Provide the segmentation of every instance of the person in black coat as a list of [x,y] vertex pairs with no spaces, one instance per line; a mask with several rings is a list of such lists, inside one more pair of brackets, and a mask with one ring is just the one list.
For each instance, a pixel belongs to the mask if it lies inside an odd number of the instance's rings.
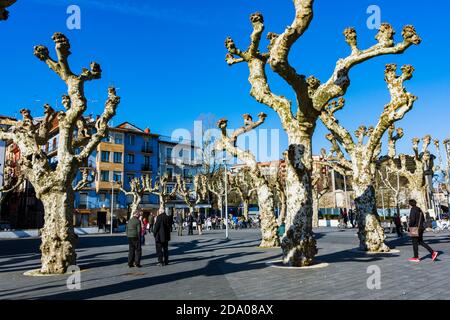
[[158,216],[156,218],[154,229],[155,242],[157,255],[158,259],[158,266],[168,265],[169,261],[168,242],[169,244],[171,234],[170,227],[170,218],[166,215],[164,210],[160,209]]
[[418,236],[411,236],[413,247],[414,257],[409,259],[409,261],[416,262],[420,261],[418,250],[418,246],[419,244],[429,251],[431,255],[433,262],[439,254],[435,251],[428,245],[423,241],[423,234],[425,230],[425,216],[422,211],[417,205],[415,200],[412,199],[408,201],[411,208],[409,220],[409,228],[415,228],[413,227],[419,228]]
[[189,213],[189,215],[187,219],[188,229],[188,235],[193,235],[193,223],[195,219],[194,218],[192,215],[192,213]]

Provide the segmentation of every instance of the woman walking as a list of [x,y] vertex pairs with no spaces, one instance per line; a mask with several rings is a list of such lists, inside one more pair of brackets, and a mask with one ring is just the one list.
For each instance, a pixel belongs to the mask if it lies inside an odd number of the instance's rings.
[[419,254],[418,249],[419,244],[429,251],[431,255],[433,262],[437,257],[439,253],[435,251],[428,245],[423,241],[423,235],[425,228],[425,217],[421,209],[417,205],[415,200],[412,199],[408,201],[411,208],[409,220],[409,231],[413,246],[414,257],[409,259],[409,261],[414,262],[420,262]]

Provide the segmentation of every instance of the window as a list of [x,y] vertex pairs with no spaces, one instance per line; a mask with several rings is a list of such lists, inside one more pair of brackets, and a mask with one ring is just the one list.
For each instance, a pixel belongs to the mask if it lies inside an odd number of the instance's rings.
[[130,164],[134,164],[135,162],[135,155],[133,154],[127,154],[127,163]]
[[186,177],[190,177],[190,169],[183,169],[183,176]]
[[131,182],[134,178],[134,174],[127,174],[127,182],[130,183],[131,183]]
[[114,163],[122,163],[122,153],[120,152],[114,152]]
[[169,185],[165,188],[167,188],[167,193],[171,193],[173,190],[173,186],[171,185]]
[[135,144],[135,135],[133,134],[131,134],[128,136],[129,140],[129,145],[134,146]]
[[104,193],[100,193],[99,196],[99,201],[101,202],[105,202],[106,200],[106,194]]
[[122,173],[120,172],[114,171],[113,174],[113,181],[116,182],[121,182],[122,180]]
[[109,162],[110,154],[110,152],[108,151],[101,151],[101,162]]
[[151,162],[150,156],[144,156],[144,162],[145,166],[150,166]]
[[117,144],[123,144],[123,135],[118,133],[117,133],[115,134],[114,135],[114,143]]
[[110,172],[108,171],[103,171],[102,169],[101,174],[101,181],[104,182],[109,182],[109,180]]
[[173,173],[173,168],[167,168],[166,171],[168,176],[171,177],[172,177]]
[[167,148],[166,151],[166,156],[168,159],[172,158],[172,154],[173,148]]

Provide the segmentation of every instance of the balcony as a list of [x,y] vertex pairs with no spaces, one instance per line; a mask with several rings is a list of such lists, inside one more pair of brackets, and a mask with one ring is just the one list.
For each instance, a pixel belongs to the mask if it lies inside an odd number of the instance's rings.
[[142,153],[152,154],[153,152],[153,148],[151,146],[146,145],[142,146],[142,150],[141,148]]
[[145,164],[141,166],[141,171],[150,172],[152,171],[152,166],[150,165]]

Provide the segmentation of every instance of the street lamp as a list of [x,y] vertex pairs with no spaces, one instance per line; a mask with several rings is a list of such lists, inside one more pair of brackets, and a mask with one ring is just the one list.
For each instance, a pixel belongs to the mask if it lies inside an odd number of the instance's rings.
[[227,174],[226,158],[225,155],[223,159],[224,169],[224,180],[225,192],[224,196],[225,200],[225,214],[226,232],[226,239],[230,238],[229,237],[229,233],[228,226],[229,225],[228,220],[228,203],[227,205],[228,199],[227,195],[228,191]]

